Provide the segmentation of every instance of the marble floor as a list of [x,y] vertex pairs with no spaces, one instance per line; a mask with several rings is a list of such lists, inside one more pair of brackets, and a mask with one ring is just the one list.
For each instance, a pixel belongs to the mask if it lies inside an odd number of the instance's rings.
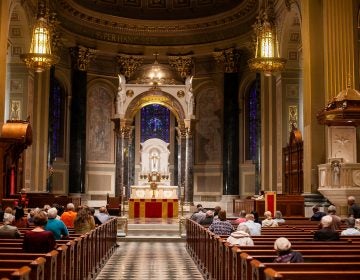
[[153,242],[150,240],[143,242],[121,242],[113,255],[98,275],[96,280],[136,280],[146,280],[150,279],[165,280],[174,280],[178,279],[184,280],[188,279],[195,280],[203,280],[204,278],[187,252],[185,247],[185,243],[161,242]]

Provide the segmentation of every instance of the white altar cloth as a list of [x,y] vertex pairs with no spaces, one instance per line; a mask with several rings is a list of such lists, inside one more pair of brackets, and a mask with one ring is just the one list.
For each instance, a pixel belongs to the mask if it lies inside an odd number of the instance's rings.
[[[156,200],[157,199],[178,199],[178,186],[177,186],[158,185],[156,190],[154,192]],[[137,199],[146,199],[153,198],[153,192],[150,187],[150,185],[143,185],[139,186],[131,186],[130,189],[130,198]]]

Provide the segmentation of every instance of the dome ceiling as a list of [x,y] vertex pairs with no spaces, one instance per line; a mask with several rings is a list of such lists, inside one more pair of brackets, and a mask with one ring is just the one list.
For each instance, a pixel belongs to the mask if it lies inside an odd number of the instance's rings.
[[53,2],[63,35],[76,41],[70,43],[82,44],[99,49],[108,47],[112,48],[116,47],[120,52],[126,49],[132,53],[143,52],[144,48],[168,47],[169,51],[177,50],[178,53],[188,52],[196,44],[198,50],[202,48],[207,51],[217,48],[225,48],[248,44],[258,9],[258,0],[58,0]]
[[138,19],[157,20],[193,19],[197,18],[210,16],[231,10],[241,4],[244,0],[182,0],[99,0],[95,1],[83,0],[74,0],[74,2],[90,10],[119,17]]

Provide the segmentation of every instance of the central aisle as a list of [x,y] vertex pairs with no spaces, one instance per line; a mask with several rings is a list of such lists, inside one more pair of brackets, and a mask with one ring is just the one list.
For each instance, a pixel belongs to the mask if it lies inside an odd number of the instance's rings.
[[150,279],[163,280],[185,279],[200,280],[204,279],[186,250],[186,244],[181,242],[151,242],[150,240],[147,242],[121,242],[120,245],[99,274],[96,280],[127,280],[129,279],[144,280]]

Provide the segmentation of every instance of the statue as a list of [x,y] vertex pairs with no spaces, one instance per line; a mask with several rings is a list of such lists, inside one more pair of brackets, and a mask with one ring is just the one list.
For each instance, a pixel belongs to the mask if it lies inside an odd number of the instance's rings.
[[126,100],[126,96],[125,91],[123,88],[125,85],[125,78],[123,75],[119,74],[118,75],[119,79],[119,83],[118,90],[116,97],[116,101],[115,114],[124,114],[124,104]]
[[151,160],[151,171],[158,171],[159,167],[159,159],[160,159],[157,153],[155,152],[153,152],[150,158]]
[[189,116],[193,115],[194,107],[194,99],[192,85],[193,76],[188,76],[190,77],[187,77],[185,82],[186,92],[185,100],[187,104],[187,112]]

